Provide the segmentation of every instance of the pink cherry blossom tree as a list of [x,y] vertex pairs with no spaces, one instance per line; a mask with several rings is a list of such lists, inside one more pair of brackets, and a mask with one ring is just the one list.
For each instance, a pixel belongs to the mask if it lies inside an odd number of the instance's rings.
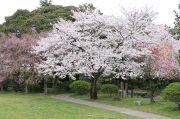
[[[0,65],[1,66],[0,73],[1,76],[0,77],[3,78],[2,81],[6,79],[8,75],[16,74],[17,77],[16,80],[19,83],[23,83],[27,84],[31,82],[31,83],[35,81],[35,80],[29,78],[27,79],[22,78],[21,72],[27,72],[29,71],[34,72],[34,63],[38,61],[39,57],[34,54],[30,52],[34,49],[31,48],[36,44],[38,38],[27,35],[22,36],[21,38],[17,38],[16,36],[12,35],[11,36],[4,40],[0,43],[0,50],[1,56],[0,60],[1,64]],[[27,90],[27,87],[26,88]]]
[[148,49],[151,51],[151,55],[146,57],[145,64],[146,62],[145,69],[145,76],[147,81],[149,81],[149,83],[152,83],[149,92],[150,90],[150,98],[151,102],[155,102],[154,99],[154,92],[156,91],[156,87],[153,84],[157,82],[157,79],[164,80],[168,80],[176,78],[180,77],[179,76],[180,66],[178,62],[178,61],[179,41],[172,39],[172,37],[167,37],[166,35],[165,39],[162,40],[162,39],[158,42],[152,47]]
[[[114,69],[117,71],[116,74],[117,77],[121,77],[126,84],[122,83],[121,87],[125,87],[127,93],[128,87],[128,83],[127,85],[128,80],[134,78],[138,77],[142,78],[146,78],[147,73],[144,69],[143,67],[147,67],[146,66],[148,62],[152,62],[152,60],[148,61],[144,60],[148,57],[154,57],[154,54],[149,49],[156,46],[160,41],[164,42],[166,41],[171,42],[175,42],[175,38],[174,40],[172,36],[168,31],[168,30],[165,26],[156,24],[153,23],[154,18],[156,17],[156,13],[153,12],[148,9],[141,10],[137,10],[135,9],[131,11],[128,11],[124,10],[124,18],[118,21],[122,23],[121,27],[117,25],[116,24],[116,29],[118,30],[122,40],[121,44],[117,50],[117,51],[122,52],[118,55],[122,55],[122,60],[119,60],[120,62],[113,63]],[[171,47],[176,48],[175,52],[177,52],[177,46],[174,45]],[[148,71],[151,68],[147,68]]]
[[59,76],[57,77],[63,78],[67,75],[73,78],[75,74],[81,73],[91,77],[91,89],[90,96],[93,100],[97,98],[97,94],[96,83],[99,77],[103,75],[107,75],[112,74],[117,77],[121,77],[122,79],[126,80],[130,77],[144,77],[144,72],[143,67],[145,64],[144,57],[153,55],[149,49],[151,47],[155,46],[165,36],[172,38],[165,28],[165,27],[158,25],[154,24],[153,20],[156,14],[148,9],[141,11],[136,10],[130,11],[124,11],[124,18],[118,18],[111,16],[101,15],[95,12],[74,12],[73,16],[77,21],[67,21],[60,19],[60,22],[54,25],[54,28],[52,32],[50,32],[46,38],[42,38],[34,48],[36,53],[41,55],[44,59],[41,63],[36,65],[39,72],[46,75]]
[[49,34],[47,38],[43,38],[38,42],[38,46],[35,47],[36,53],[40,54],[44,59],[41,64],[37,64],[37,68],[39,72],[46,75],[50,75],[57,76],[61,78],[65,78],[68,74],[71,78],[75,78],[74,75],[81,73],[91,77],[91,91],[90,95],[92,99],[97,99],[97,92],[96,83],[99,77],[104,74],[105,75],[110,74],[111,68],[108,61],[110,57],[114,57],[112,47],[115,47],[117,45],[115,41],[118,40],[119,35],[111,26],[111,21],[116,20],[114,17],[104,16],[97,13],[87,12],[74,12],[74,17],[76,20],[75,22],[67,21],[60,19],[60,22],[54,25],[53,31]]
[[[155,46],[151,48],[150,49],[151,53],[152,51],[152,56],[153,56],[151,60],[153,61],[152,65],[151,66],[153,71],[154,71],[152,75],[155,77],[166,78],[172,78],[176,75],[178,70],[180,70],[180,67],[177,59],[178,53],[174,46],[172,45],[176,45],[178,44],[173,44],[173,43],[167,40],[162,40],[164,41],[161,41]],[[173,42],[176,43],[178,42]]]

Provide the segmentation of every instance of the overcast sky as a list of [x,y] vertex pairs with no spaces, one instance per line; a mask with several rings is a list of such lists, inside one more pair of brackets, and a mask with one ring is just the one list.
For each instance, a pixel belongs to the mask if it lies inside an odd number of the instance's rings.
[[[53,2],[53,4],[64,5],[73,5],[78,6],[79,4],[88,3],[93,3],[95,7],[96,7],[101,10],[104,14],[111,15],[119,16],[122,7],[126,9],[131,9],[135,7],[138,8],[142,8],[146,6],[148,7],[152,7],[152,10],[159,13],[155,21],[156,23],[165,24],[170,25],[168,26],[173,26],[174,19],[174,15],[173,10],[177,10],[178,6],[178,1],[180,0],[52,0]],[[11,15],[18,9],[27,9],[31,11],[39,6],[39,0],[1,0],[0,7],[0,23],[4,22],[4,17],[7,16]]]

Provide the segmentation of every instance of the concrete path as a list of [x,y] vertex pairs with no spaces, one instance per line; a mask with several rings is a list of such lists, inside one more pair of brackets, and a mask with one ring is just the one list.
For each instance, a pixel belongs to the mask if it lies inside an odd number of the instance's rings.
[[54,98],[66,101],[75,103],[89,106],[103,109],[112,111],[122,113],[133,116],[139,117],[143,119],[172,119],[167,117],[166,117],[158,115],[145,112],[141,111],[137,111],[125,108],[121,108],[116,106],[113,106],[101,103],[90,101],[83,100],[79,99],[76,99],[71,97],[67,94],[63,94],[61,95],[53,96]]

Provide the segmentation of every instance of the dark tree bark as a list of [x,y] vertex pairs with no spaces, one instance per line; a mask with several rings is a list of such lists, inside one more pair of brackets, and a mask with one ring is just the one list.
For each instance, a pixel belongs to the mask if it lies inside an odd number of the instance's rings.
[[97,79],[92,78],[91,81],[91,85],[90,94],[90,98],[93,99],[97,99],[98,98],[97,95]]
[[121,96],[123,99],[124,95],[124,83],[122,79],[121,81]]
[[75,76],[76,80],[80,80],[80,74],[76,74]]
[[131,97],[132,99],[134,95],[134,91],[132,87],[131,89]]
[[0,86],[1,88],[2,93],[4,90],[3,84],[1,84]]
[[125,92],[127,93],[124,95],[128,97],[128,81],[129,80],[125,81]]
[[97,73],[93,73],[93,77],[91,77],[90,82],[91,80],[91,85],[90,94],[90,98],[93,99],[97,99],[98,98],[97,93],[97,81],[104,71],[104,68],[101,67],[99,68]]
[[150,90],[150,101],[151,103],[155,103],[154,97],[154,93],[155,91],[154,90]]
[[29,92],[28,88],[28,84],[25,84],[25,93],[28,93]]

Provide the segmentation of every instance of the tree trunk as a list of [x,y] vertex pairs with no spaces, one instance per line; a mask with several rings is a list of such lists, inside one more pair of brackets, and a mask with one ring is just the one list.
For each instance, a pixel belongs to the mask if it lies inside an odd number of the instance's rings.
[[48,80],[44,79],[44,94],[46,95],[48,91],[47,88],[47,81]]
[[180,102],[177,103],[179,110],[180,108]]
[[52,81],[52,88],[55,89],[57,85],[56,86],[57,82],[56,84],[56,80],[55,77]]
[[3,84],[1,84],[1,90],[3,93],[4,89]]
[[25,93],[26,93],[30,92],[28,90],[28,86],[29,85],[25,84]]
[[154,96],[154,90],[151,90],[150,93],[150,101],[151,103],[155,103]]
[[124,84],[122,80],[121,82],[121,95],[122,99],[124,95]]
[[133,87],[131,90],[131,98],[133,98],[134,92]]
[[98,98],[97,93],[97,81],[104,71],[104,68],[100,67],[98,70],[98,72],[93,74],[93,77],[91,77],[91,83],[90,96],[91,99],[97,99]]
[[91,99],[97,99],[98,98],[97,95],[97,80],[93,78],[91,78],[91,83],[90,96]]
[[126,94],[124,95],[128,97],[128,79],[125,83],[125,92]]

